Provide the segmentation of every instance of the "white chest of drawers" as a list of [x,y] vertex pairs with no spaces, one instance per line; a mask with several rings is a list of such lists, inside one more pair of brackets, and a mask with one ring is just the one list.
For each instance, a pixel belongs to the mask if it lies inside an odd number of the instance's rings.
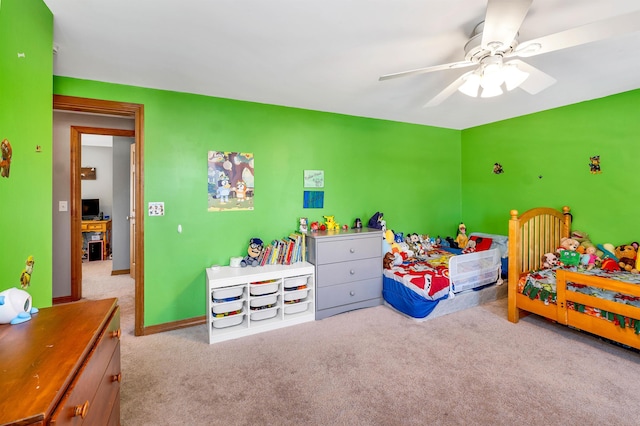
[[314,232],[308,235],[308,261],[316,266],[316,320],[321,319],[350,310],[370,307],[382,304],[382,231],[368,228],[347,230]]

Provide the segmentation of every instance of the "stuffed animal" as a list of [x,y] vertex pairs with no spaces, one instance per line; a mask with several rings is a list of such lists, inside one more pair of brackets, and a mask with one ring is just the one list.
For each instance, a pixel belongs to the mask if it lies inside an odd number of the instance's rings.
[[559,260],[560,264],[568,266],[570,265],[574,266],[578,266],[580,263],[580,254],[576,251],[580,244],[577,240],[571,238],[563,237],[561,240],[560,246],[558,250],[559,254]]
[[463,249],[467,246],[468,238],[466,234],[466,227],[464,223],[460,223],[458,227],[458,232],[457,236],[455,240],[456,243],[458,248]]
[[259,265],[259,258],[263,248],[263,241],[258,238],[251,238],[248,249],[248,254],[241,260],[240,265],[242,267],[250,266],[254,267]]
[[370,228],[379,229],[384,231],[383,226],[384,222],[383,217],[383,213],[381,212],[377,212],[369,219],[368,223],[368,227]]
[[462,251],[463,254],[472,253],[476,251],[476,241],[472,240],[468,240],[468,241],[465,248]]
[[25,267],[22,272],[21,274],[20,281],[22,289],[25,289],[29,287],[32,273],[33,273],[34,260],[33,256],[28,256]]
[[584,231],[574,230],[571,234],[571,238],[579,242],[579,247],[575,250],[582,254],[586,253],[586,249],[589,247],[596,247],[591,241],[588,234]]
[[325,219],[325,225],[327,230],[338,230],[340,229],[340,225],[336,222],[335,221],[335,217],[332,215],[328,216],[323,216]]
[[0,292],[0,324],[17,324],[31,320],[31,315],[38,312],[37,308],[32,307],[32,299],[30,294],[23,290],[16,288],[11,288],[4,291]]
[[547,269],[552,268],[558,266],[558,262],[559,262],[557,255],[554,253],[549,252],[544,254],[541,259],[542,265],[543,268]]
[[395,257],[393,253],[392,252],[388,252],[384,255],[383,262],[383,268],[386,269],[391,269],[393,265]]
[[637,251],[637,247],[633,243],[629,244],[618,245],[615,249],[615,254],[618,259],[618,264],[622,270],[638,273],[638,271],[635,267],[636,263]]

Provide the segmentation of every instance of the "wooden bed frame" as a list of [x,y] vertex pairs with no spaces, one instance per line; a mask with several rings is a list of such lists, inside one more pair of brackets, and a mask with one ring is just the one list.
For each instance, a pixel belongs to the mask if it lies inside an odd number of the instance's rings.
[[610,301],[572,291],[567,289],[567,282],[578,283],[640,297],[640,286],[615,280],[562,270],[556,272],[557,290],[556,304],[545,304],[537,300],[533,300],[517,291],[519,277],[523,274],[541,267],[541,258],[544,253],[556,251],[562,237],[569,237],[571,226],[571,216],[569,207],[563,207],[562,211],[549,208],[534,208],[519,216],[517,210],[512,210],[509,223],[508,274],[508,320],[517,323],[521,316],[527,313],[534,313],[552,320],[640,350],[640,336],[635,334],[635,330],[629,327],[623,328],[610,321],[585,314],[567,307],[567,302],[573,302],[635,319],[640,319],[640,308]]

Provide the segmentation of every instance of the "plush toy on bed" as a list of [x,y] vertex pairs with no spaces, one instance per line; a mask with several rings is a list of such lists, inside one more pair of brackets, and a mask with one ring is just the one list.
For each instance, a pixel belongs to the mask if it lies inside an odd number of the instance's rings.
[[462,249],[466,248],[468,240],[468,238],[466,234],[466,226],[461,222],[458,227],[458,232],[457,236],[455,240],[456,243],[458,248]]
[[465,247],[462,251],[463,254],[472,253],[476,251],[476,241],[474,240],[468,240],[468,241]]
[[558,258],[556,254],[554,253],[549,252],[544,254],[541,259],[543,268],[548,269],[558,266]]
[[587,247],[585,253],[581,255],[581,264],[588,270],[592,270],[596,265],[596,261],[601,261],[600,257],[596,254],[596,250],[595,246]]
[[638,243],[633,243],[629,244],[618,245],[615,249],[615,254],[618,259],[618,264],[622,270],[634,273],[638,273],[638,271],[635,267],[637,254]]
[[571,232],[571,238],[579,242],[579,247],[575,250],[582,254],[586,253],[586,249],[589,247],[596,247],[591,241],[589,235],[583,231],[575,230]]
[[561,240],[560,246],[558,250],[560,255],[559,257],[559,261],[562,265],[569,266],[578,266],[580,263],[580,254],[576,251],[580,244],[577,240],[571,238],[563,237]]

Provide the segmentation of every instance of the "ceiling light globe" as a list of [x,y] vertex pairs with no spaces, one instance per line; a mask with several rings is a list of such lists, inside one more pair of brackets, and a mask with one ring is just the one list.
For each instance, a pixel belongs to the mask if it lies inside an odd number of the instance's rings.
[[498,96],[502,94],[503,92],[499,85],[498,86],[494,86],[484,87],[483,88],[481,95],[482,98],[488,98]]
[[503,73],[504,77],[505,85],[508,91],[510,91],[521,85],[529,76],[529,73],[523,71],[518,68],[516,64],[508,64],[503,67]]
[[464,79],[464,83],[457,89],[462,93],[468,96],[473,97],[477,97],[480,85],[481,78],[478,74],[474,72],[469,72]]
[[491,88],[498,88],[504,81],[504,76],[502,72],[502,68],[501,64],[497,63],[493,63],[487,65],[484,67],[480,84],[484,89]]

